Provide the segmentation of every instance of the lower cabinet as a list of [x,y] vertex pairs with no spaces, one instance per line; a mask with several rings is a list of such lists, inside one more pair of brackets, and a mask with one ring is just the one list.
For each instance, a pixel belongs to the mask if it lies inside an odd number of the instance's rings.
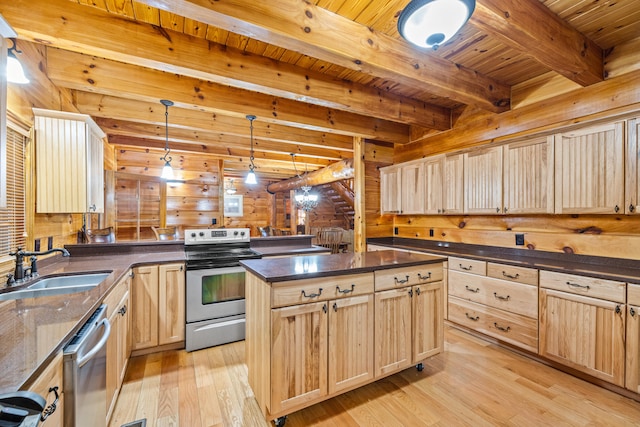
[[132,292],[132,350],[146,349],[162,345],[182,342],[185,338],[185,276],[183,263],[167,264],[137,267],[133,269]]
[[624,386],[625,374],[625,338],[626,284],[612,281],[572,275],[542,271],[540,275],[540,355],[619,386]]
[[625,383],[626,388],[636,393],[640,393],[640,285],[632,284],[627,284],[628,300],[627,298],[628,307],[626,319],[626,357],[625,370],[626,374]]
[[39,426],[48,427],[64,427],[64,410],[63,375],[63,357],[62,350],[45,369],[26,389],[36,393],[46,399],[46,406],[44,413],[45,421],[40,422]]
[[131,350],[130,327],[130,295],[131,277],[128,273],[112,290],[105,299],[105,304],[107,304],[107,314],[111,327],[111,333],[107,342],[106,375],[106,402],[107,426],[115,405],[126,371],[127,364]]

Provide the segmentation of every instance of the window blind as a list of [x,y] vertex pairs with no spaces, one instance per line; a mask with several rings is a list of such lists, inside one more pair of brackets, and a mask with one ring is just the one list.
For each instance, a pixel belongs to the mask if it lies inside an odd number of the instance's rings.
[[9,252],[15,251],[17,247],[25,247],[26,238],[25,209],[25,173],[24,169],[25,159],[25,150],[27,137],[8,127],[7,132],[6,161],[6,182],[7,204],[7,208],[0,208],[0,262],[9,260]]

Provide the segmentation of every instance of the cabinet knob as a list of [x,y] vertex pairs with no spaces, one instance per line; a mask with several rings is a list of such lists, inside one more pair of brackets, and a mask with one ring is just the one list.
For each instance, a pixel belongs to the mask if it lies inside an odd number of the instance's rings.
[[498,213],[500,213],[500,209],[498,206],[496,209],[497,214]]
[[615,212],[618,213],[620,209],[618,205],[616,205],[614,209]]
[[93,205],[90,205],[88,209],[89,209],[89,212],[94,211],[94,213],[97,209],[96,204],[91,204]]
[[629,212],[633,212],[635,211],[635,207],[632,202],[629,206]]

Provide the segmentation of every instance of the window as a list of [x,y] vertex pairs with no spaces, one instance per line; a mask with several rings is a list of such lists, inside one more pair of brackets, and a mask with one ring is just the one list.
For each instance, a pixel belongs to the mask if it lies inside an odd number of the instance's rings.
[[0,208],[0,261],[6,261],[10,260],[9,252],[15,251],[17,247],[25,247],[25,236],[26,232],[25,225],[25,179],[24,168],[27,137],[14,129],[7,127],[6,156],[6,208]]

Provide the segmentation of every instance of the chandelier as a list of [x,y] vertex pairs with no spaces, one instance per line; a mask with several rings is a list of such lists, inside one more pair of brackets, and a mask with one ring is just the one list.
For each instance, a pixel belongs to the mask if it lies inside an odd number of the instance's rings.
[[[308,212],[316,208],[319,202],[319,197],[316,193],[311,193],[312,186],[304,185],[299,188],[302,190],[302,194],[296,192],[294,197],[296,204],[298,208]],[[297,168],[295,162],[295,154],[291,153],[294,169],[298,178],[303,178],[297,173]]]

